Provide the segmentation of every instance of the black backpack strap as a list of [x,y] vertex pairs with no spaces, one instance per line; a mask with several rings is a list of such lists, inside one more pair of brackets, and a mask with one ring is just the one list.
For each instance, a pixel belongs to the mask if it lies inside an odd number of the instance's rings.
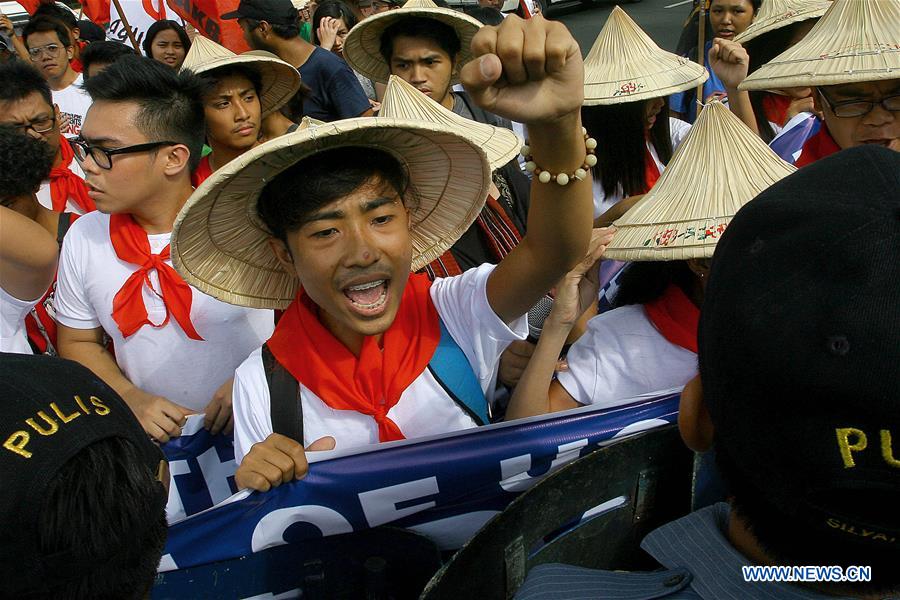
[[57,230],[57,244],[61,247],[65,236],[74,220],[73,218],[73,214],[64,212],[59,214]]
[[284,435],[303,444],[302,404],[299,395],[299,382],[278,361],[267,346],[263,344],[262,351],[262,357],[270,398],[270,414],[274,433]]

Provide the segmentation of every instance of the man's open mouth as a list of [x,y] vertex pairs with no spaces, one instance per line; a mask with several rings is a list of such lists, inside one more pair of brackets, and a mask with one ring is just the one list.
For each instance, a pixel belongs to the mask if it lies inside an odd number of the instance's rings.
[[347,287],[342,290],[344,294],[349,300],[353,307],[357,312],[366,313],[376,313],[385,305],[388,295],[389,279],[380,279],[377,280]]

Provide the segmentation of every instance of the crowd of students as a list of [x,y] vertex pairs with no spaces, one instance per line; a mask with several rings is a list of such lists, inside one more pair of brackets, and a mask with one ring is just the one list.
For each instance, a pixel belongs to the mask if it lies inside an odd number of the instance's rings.
[[[27,485],[31,455],[54,455],[41,480],[56,503],[88,455],[132,483],[123,501],[135,514],[109,507],[123,527],[86,546],[104,561],[135,519],[150,554],[123,554],[117,567],[132,574],[111,588],[68,569],[41,584],[47,597],[142,597],[162,544],[156,523],[159,452],[156,445],[177,438],[189,415],[202,413],[211,432],[234,433],[237,486],[263,492],[306,475],[307,453],[444,433],[589,405],[615,407],[684,387],[679,421],[687,445],[701,453],[712,447],[731,500],[696,512],[647,538],[647,549],[665,568],[690,574],[663,595],[646,578],[560,566],[534,570],[521,597],[745,597],[764,592],[775,597],[890,597],[898,588],[900,464],[890,436],[900,434],[900,273],[900,0],[712,0],[705,66],[662,49],[616,6],[586,56],[559,22],[503,15],[488,3],[467,15],[427,0],[388,2],[242,0],[233,13],[251,50],[240,55],[171,21],[158,21],[144,36],[143,54],[111,40],[85,43],[73,14],[42,4],[0,64],[0,351],[51,356],[29,360],[3,353],[2,468],[16,484],[8,497],[24,503],[45,497]],[[744,564],[872,565],[872,582],[813,586],[747,584],[697,559],[706,544]],[[22,518],[21,526],[40,529],[28,559],[47,574],[82,543],[40,523],[56,506],[39,502],[42,511]],[[793,162],[778,157],[767,144],[803,125]],[[119,445],[129,452],[153,477],[123,468]],[[681,527],[688,549],[680,555],[664,547]],[[91,505],[94,490],[80,486],[70,502]],[[535,327],[534,316],[550,300],[549,315]],[[611,310],[600,310],[599,296],[613,297]]]

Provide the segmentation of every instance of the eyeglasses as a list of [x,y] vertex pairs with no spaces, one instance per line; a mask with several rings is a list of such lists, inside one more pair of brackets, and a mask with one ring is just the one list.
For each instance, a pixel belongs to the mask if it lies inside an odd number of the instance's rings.
[[115,155],[137,153],[152,150],[167,145],[177,145],[179,142],[167,141],[162,141],[145,143],[114,149],[106,149],[90,145],[84,139],[77,138],[70,141],[76,160],[80,163],[84,163],[89,155],[92,159],[101,169],[108,170],[112,168],[112,156]]
[[900,94],[885,97],[879,100],[853,100],[845,102],[835,103],[830,99],[826,95],[820,88],[819,93],[836,117],[843,118],[848,118],[864,116],[871,112],[875,106],[880,104],[883,109],[890,112],[896,112],[900,111]]
[[62,47],[57,44],[52,43],[44,46],[29,48],[28,52],[32,60],[38,59],[44,52],[51,58],[57,58]]
[[56,121],[55,115],[47,117],[41,117],[36,120],[25,123],[4,123],[3,125],[10,127],[21,133],[26,133],[30,130],[38,134],[43,134],[51,131],[55,125]]

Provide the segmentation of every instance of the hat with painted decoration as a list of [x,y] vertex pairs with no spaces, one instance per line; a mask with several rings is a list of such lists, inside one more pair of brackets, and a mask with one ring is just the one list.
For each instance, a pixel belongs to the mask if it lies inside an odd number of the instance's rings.
[[324,151],[345,147],[373,148],[392,155],[407,173],[414,198],[409,205],[413,254],[411,270],[418,270],[444,253],[472,224],[482,208],[491,182],[489,165],[484,151],[456,126],[384,117],[361,117],[312,126],[274,139],[248,151],[216,171],[196,189],[177,217],[171,240],[171,255],[174,266],[187,282],[205,293],[228,303],[255,308],[286,308],[294,298],[299,283],[295,274],[284,270],[269,246],[270,233],[257,214],[257,203],[264,187],[281,173],[304,159]]
[[749,75],[738,87],[742,90],[763,90],[796,87],[824,86],[895,79],[900,77],[900,0],[834,0],[830,8],[802,40]]
[[258,52],[241,54],[237,54],[209,39],[198,35],[191,45],[181,69],[190,71],[198,75],[211,75],[216,70],[224,67],[241,66],[255,70],[260,74],[261,86],[259,93],[262,115],[267,116],[285,104],[300,88],[300,75],[296,69],[273,54],[264,55]]
[[737,211],[770,185],[795,171],[795,167],[782,160],[719,101],[715,100],[707,104],[654,187],[619,219],[614,224],[618,231],[605,253],[606,258],[628,261],[668,261],[711,257],[718,240]]
[[664,96],[696,87],[706,81],[709,75],[705,68],[692,61],[661,49],[620,7],[615,6],[584,61],[584,106],[620,104]]
[[460,116],[447,109],[399,77],[391,75],[387,85],[379,114],[380,117],[388,117],[446,125],[461,130],[485,151],[492,170],[502,167],[517,156],[524,142],[512,130],[472,121]]
[[472,59],[471,44],[473,38],[482,25],[479,21],[463,13],[447,8],[441,8],[431,0],[409,0],[400,8],[373,15],[363,20],[351,29],[344,42],[343,57],[354,71],[376,82],[386,83],[390,75],[390,66],[381,52],[381,40],[384,33],[389,27],[407,18],[419,18],[430,19],[451,27],[459,37],[461,49],[456,59],[456,69],[452,77],[452,82],[458,82],[458,70]]
[[831,0],[764,0],[754,20],[746,30],[734,38],[735,41],[743,44],[766,33],[800,22],[821,17],[831,5]]

